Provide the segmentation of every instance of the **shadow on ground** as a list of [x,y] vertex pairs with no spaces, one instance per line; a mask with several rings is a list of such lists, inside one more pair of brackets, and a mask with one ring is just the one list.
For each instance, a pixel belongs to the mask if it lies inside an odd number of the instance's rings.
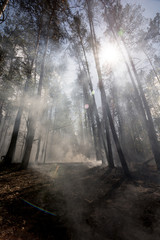
[[[8,170],[4,170],[0,175],[0,225],[1,229],[0,236],[0,240],[46,240],[50,239],[55,240],[85,240],[136,240],[144,240],[160,239],[160,192],[159,177],[156,171],[143,173],[132,173],[134,181],[127,181],[124,177],[120,169],[115,169],[111,171],[105,168],[96,167],[91,168],[86,164],[60,163],[56,163],[25,170],[17,171],[15,166]],[[27,203],[27,201],[39,207],[39,209]],[[42,209],[54,214],[57,216],[44,212]]]

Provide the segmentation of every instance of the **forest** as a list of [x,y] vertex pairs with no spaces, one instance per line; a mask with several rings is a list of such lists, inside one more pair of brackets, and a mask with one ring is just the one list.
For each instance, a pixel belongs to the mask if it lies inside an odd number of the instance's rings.
[[0,240],[42,240],[50,239],[91,240],[127,240],[160,239],[160,115],[160,14],[159,9],[151,19],[146,17],[144,8],[135,1],[112,0],[3,0],[0,3],[0,181],[0,223],[1,229]]

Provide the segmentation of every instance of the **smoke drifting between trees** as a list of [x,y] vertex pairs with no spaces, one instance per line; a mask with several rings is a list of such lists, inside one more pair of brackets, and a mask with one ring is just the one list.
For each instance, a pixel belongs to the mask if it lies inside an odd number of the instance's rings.
[[29,163],[43,163],[55,161],[75,160],[82,154],[88,158],[101,160],[103,165],[112,168],[116,166],[121,166],[126,176],[130,176],[130,169],[151,160],[153,165],[160,169],[160,149],[159,145],[160,131],[160,100],[159,96],[160,88],[160,70],[159,66],[160,56],[158,51],[159,37],[159,13],[150,21],[144,17],[140,6],[130,4],[122,5],[121,1],[90,0],[72,1],[26,1],[18,0],[5,2],[5,6],[2,10],[4,15],[8,11],[7,19],[1,24],[0,45],[0,67],[1,71],[0,82],[0,123],[1,139],[0,146],[2,159],[1,166],[8,165],[15,161],[21,163],[21,168],[26,169]]

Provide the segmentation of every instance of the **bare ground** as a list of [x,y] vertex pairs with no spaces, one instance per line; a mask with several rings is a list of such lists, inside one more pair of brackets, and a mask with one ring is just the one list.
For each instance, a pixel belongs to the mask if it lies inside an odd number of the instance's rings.
[[[153,169],[138,171],[132,173],[134,180],[130,181],[124,179],[123,174],[120,169],[115,169],[111,171],[98,167],[90,168],[87,164],[77,163],[55,163],[19,171],[15,165],[9,170],[0,171],[0,240],[46,240],[50,239],[55,240],[112,240],[156,240],[160,240],[160,178],[157,172]],[[56,215],[51,215],[25,202],[27,201]]]

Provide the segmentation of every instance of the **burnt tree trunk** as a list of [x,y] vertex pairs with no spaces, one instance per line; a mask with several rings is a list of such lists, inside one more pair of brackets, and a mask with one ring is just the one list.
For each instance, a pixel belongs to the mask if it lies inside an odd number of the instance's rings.
[[92,19],[92,15],[90,7],[89,1],[87,0],[88,10],[88,16],[90,29],[91,33],[92,41],[92,48],[96,66],[97,73],[99,81],[99,87],[101,95],[102,107],[103,111],[104,119],[108,117],[113,137],[116,147],[119,157],[125,175],[129,178],[131,177],[130,174],[126,160],[121,147],[116,131],[113,121],[108,103],[106,96],[102,79],[102,76],[99,61],[97,48],[96,43],[96,39],[93,22]]
[[[26,169],[29,163],[29,159],[31,154],[32,147],[35,133],[36,120],[36,116],[33,117],[33,113],[31,112],[30,112],[28,117],[28,121],[29,123],[27,135],[25,147],[24,154],[22,160],[22,166],[20,166],[24,169]],[[45,45],[45,47],[41,64],[41,70],[39,82],[38,87],[38,94],[37,94],[40,99],[42,88],[44,76],[45,61],[47,52],[49,39],[49,34],[50,26],[53,16],[53,12],[49,20],[48,27],[47,37]],[[37,45],[39,43],[38,41]],[[33,109],[32,110],[33,112]],[[38,116],[38,113],[37,114]]]
[[148,120],[147,119],[146,124],[148,129],[148,133],[152,150],[155,160],[157,167],[158,170],[160,170],[160,146],[157,137],[155,129],[153,120],[148,103],[145,96],[140,80],[139,76],[136,70],[135,66],[127,48],[126,48],[128,55],[132,68],[133,72],[134,72],[137,83],[140,93],[146,113]]
[[3,160],[2,164],[7,166],[11,164],[14,157],[14,155],[16,147],[17,140],[20,126],[21,120],[23,109],[22,105],[21,105],[18,110],[15,121],[12,133],[11,140],[9,145],[8,150],[5,156],[3,156]]
[[25,155],[24,153],[21,166],[21,169],[26,169],[28,166],[29,161],[31,153],[32,147],[33,142],[34,138],[35,127],[34,118],[31,114],[29,114],[28,123],[28,129],[27,133],[25,146],[24,151]]
[[41,145],[41,136],[39,136],[37,147],[37,149],[35,159],[36,164],[37,163],[39,158],[40,149]]
[[[103,147],[104,148],[105,154],[108,161],[108,164],[110,168],[112,168],[114,167],[112,150],[108,126],[109,125],[105,124],[106,136],[107,143],[107,147],[106,148],[106,143],[104,138],[103,129],[102,125],[100,121],[98,112],[96,103],[94,93],[92,96],[92,114],[95,114],[97,127],[97,134],[99,145],[99,149],[102,149],[100,150],[101,152]],[[93,87],[91,79],[89,67],[87,58],[85,49],[83,43],[82,37],[80,31],[80,27],[77,22],[77,25],[78,33],[82,49],[85,61],[86,68],[86,70],[82,60],[81,60],[84,70],[88,76],[87,80],[88,80],[87,82],[90,89],[91,93],[93,92]],[[102,157],[102,153],[100,153],[100,158],[102,159],[102,163],[106,164],[106,162],[103,156]],[[108,150],[107,148],[108,146]],[[95,143],[96,145],[96,142]]]

